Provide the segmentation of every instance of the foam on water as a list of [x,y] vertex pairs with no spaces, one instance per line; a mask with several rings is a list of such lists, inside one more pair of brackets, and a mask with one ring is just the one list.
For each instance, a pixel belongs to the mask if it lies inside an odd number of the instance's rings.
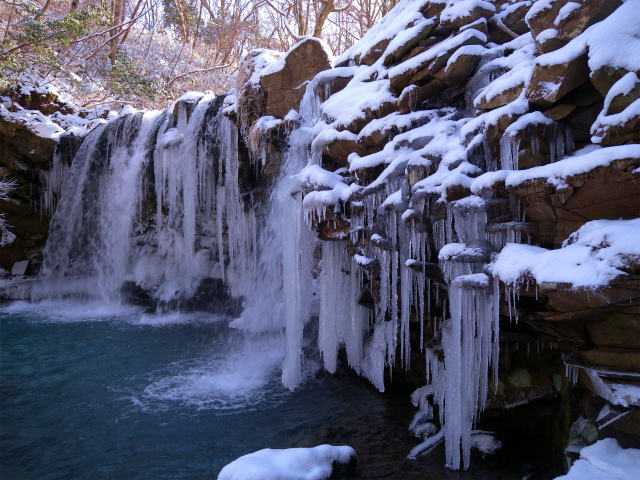
[[116,302],[110,303],[105,303],[101,301],[59,300],[55,299],[36,302],[18,301],[0,307],[0,314],[16,315],[30,322],[59,323],[94,322],[110,321],[114,323],[141,326],[159,327],[180,324],[207,323],[220,323],[225,325],[229,318],[219,315],[197,312],[192,313],[174,312],[159,314],[147,314],[139,307],[124,305]]
[[289,392],[279,386],[280,367],[283,359],[284,336],[267,336],[237,338],[209,356],[194,361],[176,362],[165,370],[152,374],[159,377],[146,387],[141,396],[137,397],[138,404],[144,409],[161,409],[170,408],[174,402],[200,409],[214,409],[220,413],[227,413],[241,409],[254,408],[281,402]]
[[88,302],[76,301],[44,300],[39,302],[17,301],[0,307],[0,314],[18,315],[30,321],[56,323],[90,322],[111,320],[127,318],[140,315],[140,308],[116,303],[106,303],[99,301]]
[[[164,411],[179,406],[201,410],[215,410],[218,415],[249,408],[270,407],[283,401],[290,392],[281,386],[280,379],[285,341],[283,333],[255,335],[250,335],[227,328],[228,318],[219,315],[172,312],[165,314],[145,314],[140,308],[94,302],[48,300],[35,303],[20,301],[9,304],[0,308],[0,315],[9,315],[20,321],[39,324],[61,323],[66,324],[97,322],[110,324],[109,328],[127,332],[132,329],[160,329],[205,328],[208,333],[202,351],[190,358],[178,360],[144,374],[142,378],[134,379],[135,388],[121,391],[134,407],[147,411]],[[302,376],[308,378],[315,366],[310,362]],[[202,343],[197,337],[193,342]]]

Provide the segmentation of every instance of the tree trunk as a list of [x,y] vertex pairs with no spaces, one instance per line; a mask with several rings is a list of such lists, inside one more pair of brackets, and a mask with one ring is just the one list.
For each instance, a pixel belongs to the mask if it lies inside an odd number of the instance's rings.
[[[112,22],[114,26],[119,24],[123,22],[124,18],[124,0],[112,0],[111,7],[112,5]],[[111,38],[111,44],[109,56],[110,62],[112,66],[116,64],[117,52],[119,44],[119,35],[121,28],[117,28],[112,31]]]

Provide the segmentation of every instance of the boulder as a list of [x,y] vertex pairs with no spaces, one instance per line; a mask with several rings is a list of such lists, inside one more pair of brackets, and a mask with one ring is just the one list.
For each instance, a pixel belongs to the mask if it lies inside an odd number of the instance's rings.
[[509,12],[502,20],[505,26],[518,35],[523,35],[528,31],[528,27],[525,21],[525,16],[531,7],[528,1],[523,1],[518,3],[512,4],[507,3],[507,6],[510,6]]
[[387,67],[403,59],[416,45],[430,34],[434,27],[434,21],[427,21],[421,23],[417,29],[416,34],[400,46],[396,48],[385,57],[383,63]]
[[490,99],[487,99],[485,95],[480,96],[475,104],[476,108],[480,110],[491,110],[508,104],[516,100],[521,94],[524,87],[524,82],[520,83],[520,84],[505,90],[499,94],[494,96]]
[[271,115],[277,118],[284,118],[290,110],[297,110],[304,94],[306,83],[318,73],[331,67],[331,62],[327,50],[319,39],[313,38],[307,38],[294,46],[286,55],[275,62],[282,62],[281,68],[271,73],[267,72],[260,79],[260,85],[266,96],[266,115]]
[[363,146],[360,142],[355,140],[339,139],[327,144],[324,148],[324,153],[333,159],[336,163],[342,167],[348,167],[349,164],[347,160],[349,155],[354,152],[361,156],[364,156],[380,150],[380,148]]
[[[580,34],[588,27],[604,19],[623,3],[619,0],[591,0],[578,3],[571,0],[557,0],[545,3],[543,7],[535,9],[524,18],[530,28],[532,36],[536,42],[540,52],[545,53],[558,49]],[[551,35],[546,35],[542,33],[551,29],[555,32]]]
[[607,115],[617,114],[622,112],[634,102],[640,98],[640,79],[636,76],[635,84],[631,90],[616,95],[611,98],[608,108],[604,113]]
[[560,12],[560,16],[555,19],[553,23],[557,28],[558,34],[557,39],[563,42],[568,42],[580,34],[590,26],[605,19],[608,16],[623,3],[619,0],[590,0],[580,2],[578,8],[572,9],[573,5],[568,8],[567,5],[571,0],[564,0],[556,2],[562,5]]
[[572,356],[576,361],[606,370],[636,374],[640,373],[640,352],[637,348],[629,349],[606,347],[598,347],[590,350],[577,352]]
[[435,75],[435,79],[442,81],[447,86],[452,86],[465,81],[469,78],[476,67],[480,59],[479,52],[468,49],[462,49],[449,59],[453,58],[453,60],[448,62],[446,66],[440,73]]
[[628,73],[626,70],[621,68],[608,66],[603,66],[593,72],[592,73],[590,78],[591,82],[601,95],[605,97],[612,86]]
[[436,78],[436,73],[446,68],[448,61],[451,57],[459,48],[470,45],[484,45],[486,41],[486,36],[474,29],[469,29],[434,46],[413,59],[411,68],[402,68],[402,64],[390,70],[390,79],[391,87],[395,92],[400,92],[410,84],[423,85]]
[[[545,48],[544,43],[539,43],[538,36],[544,31],[554,27],[554,21],[560,10],[569,0],[556,0],[554,1],[546,2],[539,7],[537,5],[530,10],[525,16],[525,20],[531,32],[532,37],[536,42],[540,51],[543,53],[556,49],[552,47],[549,49]],[[556,43],[554,47],[558,46]]]
[[[188,312],[199,311],[227,315],[233,317],[237,316],[242,312],[241,300],[232,297],[229,293],[227,287],[221,279],[217,278],[203,278],[198,284],[192,297],[180,293],[178,298],[168,301],[160,301],[156,299],[152,302],[152,311],[159,312],[175,311],[175,310]],[[127,294],[129,299],[133,295],[132,300],[141,302],[146,301],[143,295],[126,285],[123,292],[132,292]]]
[[390,43],[390,39],[383,39],[375,45],[367,52],[361,57],[356,57],[355,63],[359,65],[365,65],[370,66],[374,64],[382,55]]
[[434,18],[438,23],[440,15],[446,6],[447,2],[446,0],[431,0],[424,2],[422,9],[421,7],[421,12],[425,18]]
[[[495,12],[495,6],[492,10],[488,8],[492,4],[485,2],[478,3],[473,6],[470,10],[462,12],[455,8],[455,5],[450,5],[441,12],[439,24],[434,32],[436,36],[445,37],[455,31],[459,30],[463,27],[474,23],[481,19],[487,19],[492,17]],[[449,6],[453,7],[450,11]]]
[[640,343],[640,307],[637,300],[636,304],[624,309],[630,313],[612,312],[605,315],[603,321],[588,323],[586,327],[593,344],[600,346],[626,348],[637,348]]
[[0,157],[0,163],[13,170],[25,170],[31,168],[47,167],[53,153],[57,140],[48,135],[43,135],[36,127],[36,123],[28,123],[19,116],[9,113],[4,107],[0,107]]
[[544,107],[549,107],[570,92],[585,83],[589,80],[589,68],[587,62],[587,55],[585,54],[565,63],[547,65],[535,64],[530,83],[526,93],[527,99],[530,103]]

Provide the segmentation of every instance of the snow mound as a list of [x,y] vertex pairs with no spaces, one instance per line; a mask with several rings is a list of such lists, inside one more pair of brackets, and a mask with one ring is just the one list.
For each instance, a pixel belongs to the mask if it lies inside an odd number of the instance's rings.
[[[543,66],[547,66],[569,62],[588,52],[589,66],[591,73],[605,66],[624,69],[628,71],[635,71],[640,69],[640,58],[637,54],[640,43],[640,24],[637,19],[637,13],[640,8],[640,0],[628,0],[604,20],[588,28],[564,47],[540,56],[535,63]],[[530,13],[536,8],[535,4]]]
[[503,249],[490,266],[491,272],[506,284],[517,284],[529,275],[538,283],[568,283],[576,287],[597,287],[606,285],[618,276],[626,274],[619,269],[640,261],[640,218],[631,220],[599,220],[588,222],[570,236],[561,249],[549,250],[532,245],[509,244]]
[[555,478],[558,480],[636,480],[640,471],[640,449],[622,449],[614,438],[602,439],[590,446],[583,448],[580,453],[580,459],[573,464],[567,475]]
[[269,449],[264,449],[241,457],[224,467],[218,476],[218,480],[248,480],[252,479],[269,480],[319,480],[329,478],[332,472],[334,463],[346,464],[355,458],[355,451],[350,446],[341,446],[321,445],[313,448]]

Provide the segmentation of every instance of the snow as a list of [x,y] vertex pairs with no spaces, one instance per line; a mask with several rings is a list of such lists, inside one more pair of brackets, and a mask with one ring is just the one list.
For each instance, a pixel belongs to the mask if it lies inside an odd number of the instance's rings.
[[[428,3],[428,0],[401,0],[395,7],[376,24],[371,28],[367,32],[362,38],[346,51],[335,59],[335,64],[338,65],[353,59],[364,56],[379,43],[384,40],[390,40],[403,31],[410,25],[425,19],[420,10],[423,6]],[[430,3],[444,3],[444,0],[431,0]]]
[[598,249],[597,260],[605,262],[618,268],[623,268],[628,265],[628,259],[633,258],[640,259],[640,219],[633,219],[629,220],[594,220],[587,223],[574,233],[563,243],[563,248],[572,245],[581,245]]
[[497,277],[504,283],[515,285],[522,282],[528,277],[533,278],[537,284],[546,283],[562,283],[571,284],[573,288],[606,286],[617,277],[626,274],[619,269],[624,268],[631,262],[640,262],[640,218],[631,220],[596,220],[587,223],[569,237],[560,249],[550,250],[535,246],[516,244],[507,244],[488,268]]
[[284,120],[276,118],[272,116],[263,116],[258,119],[254,124],[254,128],[261,130],[263,132],[268,132],[269,130],[277,128],[279,126],[284,124]]
[[375,132],[379,132],[385,134],[395,127],[396,128],[401,131],[408,129],[418,123],[433,117],[433,112],[429,111],[418,111],[405,114],[398,112],[394,112],[387,116],[379,119],[374,119],[363,128],[356,138],[360,139],[365,138],[371,135]]
[[343,446],[320,445],[312,448],[270,449],[264,449],[241,457],[224,467],[218,476],[218,480],[245,480],[249,479],[272,480],[320,480],[327,479],[331,475],[333,463],[347,463],[355,456],[355,452],[351,447]]
[[[628,0],[608,17],[602,21],[590,27],[563,47],[555,51],[542,55],[536,60],[536,64],[546,66],[567,63],[587,53],[589,66],[592,73],[604,66],[624,69],[628,71],[640,71],[640,57],[637,53],[640,48],[640,24],[637,20],[637,13],[640,9],[640,0]],[[528,17],[540,2],[537,2],[532,8],[527,16]]]
[[464,256],[473,257],[480,257],[484,255],[484,251],[480,248],[474,247],[468,247],[463,243],[448,243],[441,249],[438,255],[439,260],[454,260],[458,257]]
[[238,98],[235,89],[225,97],[223,101],[223,107],[222,114],[227,115],[237,112],[237,104]]
[[453,52],[466,42],[474,38],[482,43],[486,43],[487,39],[486,34],[474,29],[469,29],[436,44],[424,52],[409,59],[396,66],[391,68],[388,73],[390,78],[399,76],[412,69],[427,67],[428,63],[447,52]]
[[537,16],[546,10],[553,8],[552,4],[559,0],[538,0],[533,3],[533,6],[529,10],[525,16],[525,20],[530,27],[530,20]]
[[472,192],[478,194],[484,189],[488,189],[500,181],[504,181],[506,187],[515,187],[532,180],[543,179],[548,183],[557,187],[563,187],[567,178],[588,172],[598,167],[607,167],[617,160],[632,158],[640,158],[640,145],[633,144],[608,147],[595,150],[578,151],[573,155],[551,164],[518,171],[504,170],[486,173],[473,180],[471,187]]
[[614,126],[619,126],[631,121],[632,119],[640,117],[640,99],[635,100],[621,112],[614,114],[608,114],[611,103],[614,98],[618,96],[625,96],[632,92],[640,83],[640,78],[633,72],[629,72],[614,84],[606,95],[603,108],[591,128],[592,139],[590,140],[595,143],[601,143],[602,137],[608,129]]
[[[259,74],[260,77],[265,76],[279,72],[285,67],[287,59],[290,53],[303,43],[311,41],[319,44],[327,54],[330,60],[333,59],[333,53],[328,45],[321,39],[313,37],[306,37],[301,40],[290,48],[286,53],[278,55],[276,52],[268,51],[264,58],[266,60],[264,68],[262,68]],[[252,77],[252,82],[257,84],[257,78]]]
[[592,445],[583,448],[580,452],[580,459],[573,464],[567,474],[556,478],[556,480],[636,480],[640,471],[640,449],[622,449],[615,439],[607,438],[598,441]]
[[551,119],[539,111],[535,111],[522,116],[517,120],[506,128],[504,135],[508,137],[511,136],[511,137],[515,136],[522,130],[526,129],[528,126],[536,124],[545,124],[549,125],[555,123]]
[[367,257],[357,254],[354,255],[354,261],[355,259],[356,263],[364,267],[368,266],[369,265],[374,262],[376,261],[374,260],[376,259]]
[[549,28],[549,29],[544,30],[537,35],[536,38],[536,42],[543,44],[550,40],[554,38],[557,38],[558,34],[557,30],[553,28]]
[[[366,109],[376,110],[383,102],[392,102],[398,99],[390,92],[390,84],[389,80],[383,80],[372,82],[364,81],[366,78],[356,76],[344,89],[331,96],[327,101],[322,104],[322,113],[331,119],[336,126],[347,126],[356,120],[364,118]],[[359,74],[364,70],[369,71],[368,67],[361,67]]]
[[559,11],[557,16],[554,21],[554,25],[558,26],[566,19],[570,17],[573,12],[581,8],[581,4],[574,2],[568,2],[563,6],[561,7]]
[[253,63],[252,74],[249,79],[249,83],[254,86],[259,85],[260,79],[263,74],[263,71],[271,64],[277,61],[277,59],[283,55],[282,52],[266,49],[258,49],[256,50],[251,50],[242,61],[241,64],[245,62],[247,58]]
[[473,9],[479,8],[491,12],[495,12],[496,10],[495,6],[491,3],[481,0],[449,0],[445,8],[440,16],[440,21],[453,21],[459,18],[470,16]]
[[136,109],[131,105],[125,105],[118,113],[119,116],[128,115],[138,113],[138,110]]
[[346,179],[337,173],[328,171],[317,165],[308,165],[292,178],[296,184],[298,189],[311,191],[306,194],[302,204],[307,212],[320,209],[326,206],[333,206],[341,202],[347,201],[353,193],[361,188],[355,184],[350,186],[346,184]]
[[10,112],[4,105],[0,105],[0,118],[9,123],[14,123],[23,125],[35,135],[41,138],[53,140],[57,142],[65,130],[55,123],[48,117],[36,110],[20,110],[17,112]]
[[[388,196],[381,205],[381,208],[385,208],[397,205],[400,205],[402,202],[402,191],[401,189],[397,191]],[[372,235],[372,239],[373,241],[373,237]]]
[[503,282],[514,285],[524,281],[525,276],[530,275],[538,284],[545,283],[566,283],[571,284],[575,287],[590,287],[607,285],[611,280],[624,273],[610,265],[602,264],[597,261],[591,248],[579,245],[571,246],[555,250],[548,250],[537,246],[514,244],[507,244],[491,266],[491,272]]
[[484,433],[478,433],[472,435],[471,440],[471,448],[480,451],[484,455],[488,455],[492,454],[496,452],[502,448],[502,443],[491,435]]

